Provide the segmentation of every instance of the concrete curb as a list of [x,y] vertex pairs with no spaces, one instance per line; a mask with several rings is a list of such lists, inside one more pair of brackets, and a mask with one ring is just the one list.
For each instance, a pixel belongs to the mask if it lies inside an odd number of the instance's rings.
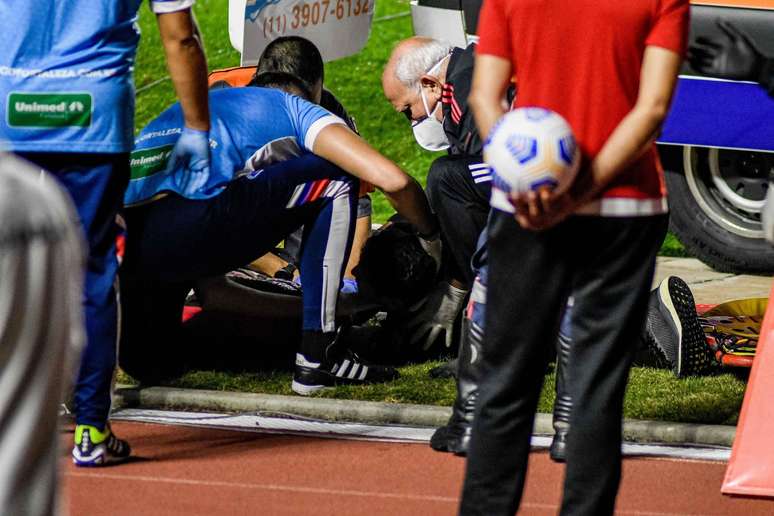
[[[445,424],[451,413],[451,408],[422,405],[359,401],[218,391],[159,387],[139,388],[128,386],[118,386],[114,398],[115,405],[136,408],[161,408],[179,410],[217,411],[228,412],[277,412],[318,419],[376,424],[397,424],[427,427],[437,427]],[[720,446],[731,447],[735,434],[736,427],[724,425],[708,425],[639,420],[625,420],[623,434],[625,441]],[[533,433],[547,435],[553,433],[550,414],[537,414]]]

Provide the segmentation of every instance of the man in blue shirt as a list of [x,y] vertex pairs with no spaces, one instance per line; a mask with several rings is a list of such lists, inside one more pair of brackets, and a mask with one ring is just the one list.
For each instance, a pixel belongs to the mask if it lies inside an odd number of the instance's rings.
[[[131,375],[132,361],[141,361],[144,369],[161,354],[152,352],[177,339],[185,296],[197,281],[226,273],[261,256],[302,225],[304,229],[300,269],[303,288],[302,342],[298,351],[292,390],[306,396],[324,387],[344,383],[385,382],[398,376],[393,368],[367,364],[337,341],[336,306],[344,268],[350,251],[356,218],[358,179],[366,180],[384,192],[389,202],[417,229],[423,249],[440,262],[440,242],[437,223],[418,183],[368,145],[345,125],[343,120],[300,97],[275,89],[247,87],[210,91],[212,168],[208,182],[194,193],[184,193],[179,180],[184,170],[166,161],[184,122],[179,105],[173,105],[148,125],[138,136],[132,159],[132,178],[126,195],[127,247],[121,277],[123,302],[121,364]],[[275,73],[271,85],[310,99],[308,88],[292,75]],[[159,369],[168,369],[169,364],[157,363]]]
[[[84,297],[87,342],[74,394],[76,425],[73,459],[77,465],[96,466],[129,456],[129,444],[114,437],[108,424],[111,385],[116,361],[117,320],[117,297],[114,285],[117,269],[115,220],[129,176],[128,154],[132,147],[134,100],[132,72],[139,37],[136,14],[143,0],[8,0],[0,3],[0,49],[0,99],[3,111],[0,121],[0,140],[5,140],[11,150],[50,173],[67,189],[74,200],[89,248]],[[173,152],[175,159],[185,166],[184,187],[193,191],[205,180],[209,169],[208,131],[209,125],[206,91],[206,65],[203,51],[196,37],[190,8],[195,0],[149,0],[156,15],[170,67],[170,73],[186,113],[183,134]]]

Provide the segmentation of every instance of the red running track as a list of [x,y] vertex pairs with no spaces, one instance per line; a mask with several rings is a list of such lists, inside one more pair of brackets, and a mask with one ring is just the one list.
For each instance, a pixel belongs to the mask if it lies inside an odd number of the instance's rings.
[[[113,425],[117,434],[130,440],[137,459],[118,466],[94,469],[76,468],[68,461],[63,466],[66,495],[72,516],[91,515],[295,515],[455,515],[464,471],[464,460],[432,451],[426,444],[404,444],[271,435],[257,433],[120,422]],[[725,468],[725,463],[631,458],[624,461],[624,476],[616,512],[623,515],[774,515],[774,501],[722,497],[719,491]],[[563,467],[551,462],[544,451],[531,454],[530,471],[521,514],[535,515],[556,514],[560,498]],[[66,442],[68,451],[73,435],[68,432]]]

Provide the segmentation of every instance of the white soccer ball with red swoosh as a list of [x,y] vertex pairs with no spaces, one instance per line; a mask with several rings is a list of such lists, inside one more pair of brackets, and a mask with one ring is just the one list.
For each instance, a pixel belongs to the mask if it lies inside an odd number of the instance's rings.
[[566,120],[558,114],[547,109],[532,107],[527,107],[510,111],[500,118],[492,130],[484,146],[484,159],[492,170],[492,207],[511,212],[513,208],[507,197],[513,192],[524,193],[546,186],[560,192],[567,189],[577,174],[580,161],[580,154],[573,132]]

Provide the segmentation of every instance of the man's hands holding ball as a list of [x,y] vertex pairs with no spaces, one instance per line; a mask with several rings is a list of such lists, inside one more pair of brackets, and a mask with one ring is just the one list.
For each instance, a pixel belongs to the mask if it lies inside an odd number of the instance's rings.
[[515,209],[515,219],[523,228],[537,231],[548,229],[560,223],[574,212],[582,204],[572,194],[572,188],[567,188],[562,192],[557,192],[553,186],[543,186],[535,190],[521,193],[517,192],[511,193],[510,200]]

